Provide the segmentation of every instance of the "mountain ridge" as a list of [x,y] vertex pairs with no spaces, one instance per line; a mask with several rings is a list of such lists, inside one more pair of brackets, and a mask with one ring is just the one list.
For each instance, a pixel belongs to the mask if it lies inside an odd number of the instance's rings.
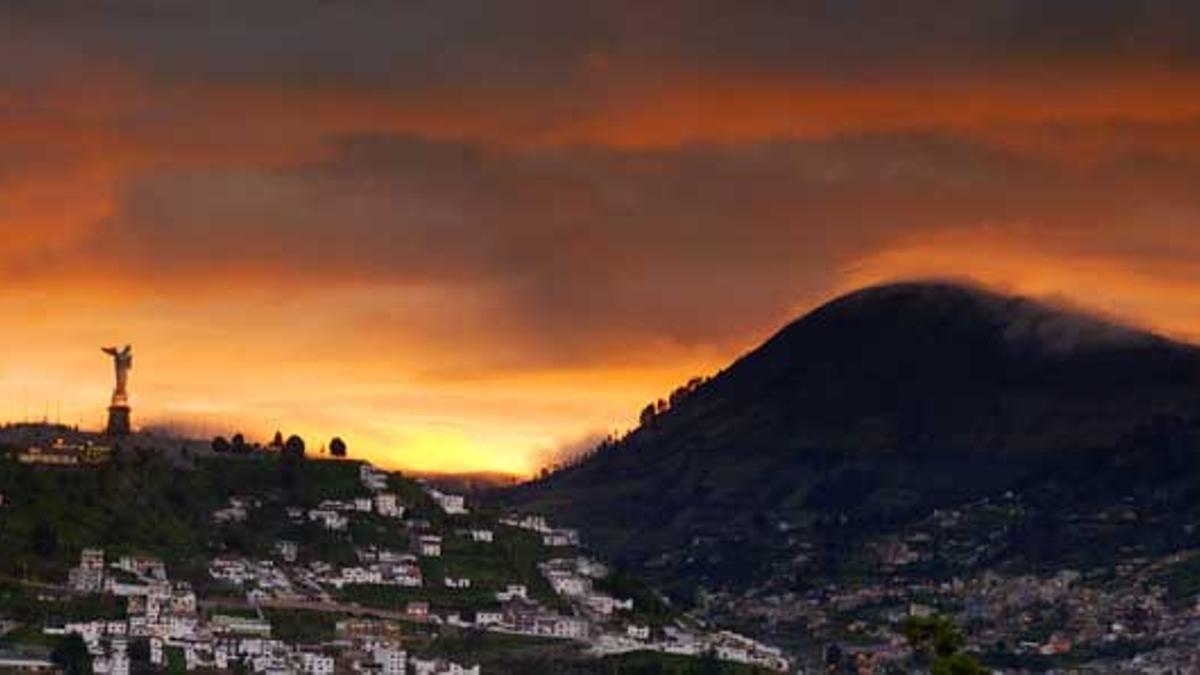
[[[665,583],[685,595],[698,587],[733,583],[796,554],[778,547],[771,529],[798,528],[822,546],[875,534],[939,508],[1012,490],[1056,494],[1063,505],[1110,499],[1173,477],[1160,474],[1191,465],[1193,454],[1177,456],[1176,447],[1200,425],[1200,348],[1033,300],[953,284],[912,282],[871,287],[837,298],[793,322],[709,380],[678,395],[670,407],[647,416],[639,428],[570,468],[507,492],[505,498],[519,507],[544,511],[577,526],[608,555],[640,568],[659,566]],[[820,562],[821,573],[836,573],[843,556],[831,553]]]

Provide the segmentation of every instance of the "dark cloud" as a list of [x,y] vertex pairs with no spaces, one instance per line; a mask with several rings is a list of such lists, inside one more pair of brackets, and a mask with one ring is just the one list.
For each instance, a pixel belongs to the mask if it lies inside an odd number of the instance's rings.
[[[3,262],[10,280],[51,274],[118,277],[145,288],[198,287],[227,291],[248,279],[292,289],[341,284],[437,285],[476,290],[497,308],[496,324],[553,358],[582,358],[655,340],[689,346],[728,346],[783,319],[825,291],[843,265],[901,239],[996,224],[1059,250],[1162,248],[1164,225],[1192,217],[1199,106],[1128,120],[1162,101],[1148,94],[1091,119],[1089,90],[1054,107],[1057,86],[991,90],[988,74],[1002,70],[1052,79],[1059,64],[1118,69],[1134,54],[1165,66],[1189,66],[1194,9],[1171,2],[1029,2],[801,3],[307,2],[269,0],[255,3],[0,2],[3,70],[22,76],[0,112],[1,181],[60,171],[97,191],[84,237]],[[938,95],[944,80],[964,83],[957,96]]]
[[776,0],[572,3],[532,0],[499,3],[470,0],[341,2],[325,0],[270,0],[255,2],[162,3],[143,0],[91,2],[7,2],[0,3],[8,56],[27,56],[23,61],[6,60],[5,71],[38,67],[28,57],[39,56],[48,64],[83,63],[96,56],[119,61],[158,80],[239,80],[303,85],[329,81],[421,88],[437,86],[531,90],[539,88],[595,89],[601,95],[612,77],[650,81],[668,72],[776,74],[870,81],[907,73],[923,77],[1009,70],[1015,66],[1032,74],[1046,66],[1045,58],[1120,67],[1131,57],[1173,65],[1196,65],[1200,12],[1194,3],[1170,0],[1133,3],[1115,0],[936,2],[780,2]]
[[[73,250],[37,260],[36,270],[118,276],[148,291],[177,288],[231,292],[249,283],[295,291],[334,285],[442,286],[495,299],[485,310],[500,352],[505,341],[525,345],[523,359],[553,362],[613,359],[657,343],[726,349],[778,324],[825,292],[841,266],[899,240],[996,224],[1020,239],[1062,254],[1144,250],[1147,260],[1161,256],[1168,209],[1185,220],[1200,213],[1200,201],[1187,186],[1200,175],[1194,166],[1112,163],[1084,171],[975,143],[928,135],[871,135],[812,141],[631,152],[596,148],[501,149],[377,135],[342,139],[326,159],[276,170],[179,169],[125,177],[115,212]],[[34,273],[26,267],[10,267],[10,275]],[[382,323],[413,321],[398,314]]]

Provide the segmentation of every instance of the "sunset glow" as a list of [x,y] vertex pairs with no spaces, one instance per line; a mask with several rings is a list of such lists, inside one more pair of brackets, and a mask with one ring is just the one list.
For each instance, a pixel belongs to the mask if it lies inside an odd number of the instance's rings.
[[241,430],[262,441],[277,429],[304,435],[315,448],[340,434],[356,455],[396,468],[530,474],[557,452],[633,426],[641,406],[694,375],[710,374],[808,308],[861,284],[913,277],[958,277],[1084,306],[1186,340],[1200,337],[1200,70],[1192,19],[1110,3],[1085,17],[1024,3],[981,3],[925,21],[892,15],[873,2],[782,17],[753,3],[600,3],[587,11],[537,3],[386,3],[359,14],[352,3],[268,1],[249,10],[238,3],[159,4],[0,4],[0,351],[0,417],[102,425],[111,374],[100,345],[136,344],[131,393],[137,423],[209,436]]

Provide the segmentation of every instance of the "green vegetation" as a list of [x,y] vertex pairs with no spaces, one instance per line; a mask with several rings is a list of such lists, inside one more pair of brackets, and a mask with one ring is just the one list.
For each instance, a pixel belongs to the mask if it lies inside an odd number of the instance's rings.
[[495,603],[492,594],[475,589],[448,589],[440,586],[441,582],[437,580],[422,588],[409,588],[387,585],[358,584],[347,586],[337,594],[340,599],[360,604],[367,607],[400,611],[404,611],[408,602],[427,602],[434,608],[448,610],[463,610],[486,607]]
[[[475,543],[464,537],[453,535],[444,538],[442,559],[427,559],[423,562],[423,573],[444,576],[472,578],[473,587],[494,593],[509,584],[521,584],[527,587],[532,598],[550,607],[561,608],[566,606],[553,591],[538,569],[538,563],[560,555],[543,546],[538,534],[515,528],[502,526],[494,531],[495,543]],[[431,566],[427,573],[424,568],[426,564]]]
[[480,664],[484,672],[538,675],[551,672],[563,675],[766,675],[769,671],[751,666],[719,661],[711,657],[691,657],[650,652],[639,652],[596,659],[585,656],[578,645],[558,640],[466,630],[445,632],[421,645],[413,647],[413,652],[424,657],[434,656],[452,659],[461,663]]
[[[0,575],[61,581],[83,547],[103,546],[111,556],[134,552],[159,556],[174,569],[191,570],[213,548],[266,556],[277,537],[291,538],[310,545],[331,560],[345,560],[354,553],[343,539],[329,537],[316,526],[295,527],[286,522],[282,508],[284,491],[280,481],[281,462],[277,455],[265,454],[196,459],[192,467],[178,466],[156,452],[123,452],[114,463],[87,469],[38,469],[0,456],[0,490],[7,503],[0,514]],[[297,463],[288,496],[298,504],[314,505],[325,499],[345,499],[367,494],[358,478],[358,462],[309,460]],[[246,523],[213,528],[211,512],[226,505],[230,496],[252,495],[264,503]]]
[[918,658],[929,663],[932,675],[986,675],[987,671],[978,660],[962,651],[966,644],[966,640],[960,629],[948,618],[940,616],[925,618],[911,617],[904,622],[901,631]]
[[614,571],[607,578],[596,581],[595,586],[599,591],[605,592],[619,599],[631,598],[634,602],[634,611],[628,618],[636,622],[653,626],[662,626],[672,624],[679,615],[653,589],[632,575],[619,571]]
[[607,657],[601,661],[598,672],[609,673],[616,675],[763,675],[771,671],[752,666],[719,661],[711,657],[691,657],[650,652],[639,652],[619,656]]
[[[425,585],[419,589],[380,585],[349,585],[339,593],[341,598],[371,607],[403,611],[408,602],[423,601],[438,609],[463,610],[496,607],[495,593],[512,584],[525,584],[532,597],[546,605],[561,610],[568,610],[570,606],[555,594],[539,571],[537,565],[551,557],[550,552],[535,534],[514,528],[501,528],[495,535],[495,542],[490,544],[476,543],[459,534],[449,533],[444,536],[442,556],[421,558],[419,562]],[[472,587],[465,589],[447,588],[443,581],[448,578],[470,578]],[[382,539],[377,531],[369,540],[384,545],[398,542]],[[374,527],[368,519],[362,528],[367,531]]]
[[183,649],[178,647],[166,647],[164,653],[166,664],[166,672],[170,675],[181,675],[187,672],[186,667],[186,661]]
[[60,637],[45,634],[40,625],[24,625],[14,629],[0,637],[0,649],[7,649],[11,648],[21,651],[36,651],[44,653],[51,651],[57,647],[61,641]]
[[1168,600],[1177,608],[1185,607],[1193,603],[1200,592],[1200,556],[1191,556],[1170,567],[1160,579],[1165,585],[1168,591]]
[[0,604],[5,616],[29,625],[59,625],[65,622],[94,618],[123,618],[125,614],[124,604],[116,598],[97,595],[78,596],[43,590],[15,581],[2,581],[0,585]]
[[79,635],[73,634],[62,638],[58,645],[52,652],[51,659],[67,675],[89,675],[92,671],[91,659],[84,641]]
[[562,640],[529,636],[492,633],[475,630],[448,630],[442,632],[414,651],[418,654],[425,657],[433,656],[464,661],[483,658],[490,653],[519,651],[543,647],[560,647],[564,644]]
[[264,609],[265,618],[271,623],[273,637],[292,643],[310,644],[330,641],[336,638],[336,625],[340,615],[321,612],[273,609]]

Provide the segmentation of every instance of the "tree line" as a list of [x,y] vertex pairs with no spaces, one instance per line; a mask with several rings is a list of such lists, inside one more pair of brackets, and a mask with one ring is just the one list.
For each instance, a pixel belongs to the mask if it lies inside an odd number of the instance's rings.
[[[256,452],[267,451],[279,452],[283,455],[295,455],[302,459],[305,455],[306,447],[303,438],[298,435],[290,435],[285,440],[281,432],[277,430],[272,441],[264,448],[260,443],[248,443],[242,433],[235,433],[230,440],[220,435],[214,437],[211,442],[212,451],[219,454],[251,454]],[[335,436],[330,441],[328,445],[328,452],[332,457],[343,458],[348,456],[347,446],[342,438]]]

